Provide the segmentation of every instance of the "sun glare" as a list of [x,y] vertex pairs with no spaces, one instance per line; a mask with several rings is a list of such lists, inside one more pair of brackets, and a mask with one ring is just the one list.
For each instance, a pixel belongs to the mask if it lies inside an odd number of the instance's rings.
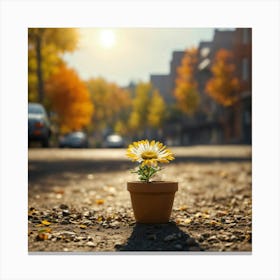
[[102,30],[100,33],[100,45],[101,43],[102,47],[107,48],[112,48],[115,44],[115,33],[111,30]]

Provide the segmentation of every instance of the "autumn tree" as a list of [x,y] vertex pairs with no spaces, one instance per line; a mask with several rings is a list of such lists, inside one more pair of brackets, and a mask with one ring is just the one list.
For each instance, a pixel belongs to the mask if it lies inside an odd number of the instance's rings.
[[147,118],[149,126],[153,128],[158,128],[163,122],[163,118],[165,111],[166,107],[165,103],[158,90],[155,90],[152,92],[152,96],[150,101],[150,105],[148,109],[148,114]]
[[129,125],[132,130],[144,130],[145,127],[147,127],[148,121],[147,117],[148,115],[148,109],[150,104],[150,100],[152,92],[152,87],[150,83],[145,83],[141,82],[136,85],[135,91],[135,95],[132,104],[132,110],[131,115],[129,121]]
[[95,111],[93,115],[94,131],[102,132],[104,129],[109,128],[117,132],[121,133],[125,133],[126,129],[126,123],[128,116],[128,111],[131,104],[131,100],[129,92],[119,87],[117,84],[109,82],[102,78],[92,78],[86,82],[92,101],[95,105]]
[[70,28],[29,28],[28,31],[28,97],[30,101],[37,101],[43,104],[44,100],[44,83],[49,77],[58,67],[62,60],[62,54],[67,51],[73,51],[76,47],[78,40],[78,34],[76,29]]
[[235,65],[233,61],[233,53],[230,51],[225,49],[221,49],[216,53],[211,70],[213,77],[208,81],[206,85],[205,90],[216,102],[226,107],[231,106],[238,100],[238,96],[240,84],[238,79],[235,75]]
[[129,126],[132,132],[138,132],[141,134],[145,133],[150,128],[158,128],[161,124],[163,120],[165,111],[165,103],[163,99],[158,91],[154,89],[150,83],[145,83],[141,82],[136,85],[135,91],[135,96],[132,103],[132,110],[129,121]]
[[86,127],[91,123],[91,119],[94,107],[90,97],[89,91],[83,81],[81,81],[79,77],[75,71],[66,67],[63,63],[56,73],[51,76],[48,80],[46,84],[46,92],[50,100],[52,109],[58,116],[58,123],[60,130],[60,132],[64,133],[72,131],[80,130]]
[[200,100],[198,89],[198,85],[196,81],[195,76],[198,59],[198,52],[196,48],[191,48],[193,49],[186,50],[182,60],[182,62],[177,71],[177,76],[175,84],[174,95],[177,101],[177,105],[182,112],[189,115],[193,115],[199,106]]

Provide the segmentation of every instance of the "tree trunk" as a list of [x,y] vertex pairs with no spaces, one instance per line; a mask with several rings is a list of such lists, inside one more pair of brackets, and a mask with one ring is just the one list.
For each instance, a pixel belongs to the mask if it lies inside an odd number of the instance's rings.
[[38,34],[36,37],[36,52],[37,70],[36,68],[37,76],[37,81],[38,97],[38,101],[39,103],[43,103],[44,97],[44,85],[43,80],[42,61],[42,56],[41,49],[42,39],[41,34]]

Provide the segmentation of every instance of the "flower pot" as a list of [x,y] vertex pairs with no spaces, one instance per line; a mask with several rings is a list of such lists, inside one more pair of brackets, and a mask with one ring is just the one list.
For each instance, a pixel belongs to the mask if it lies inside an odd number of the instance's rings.
[[175,193],[178,189],[178,182],[172,182],[160,181],[145,183],[147,182],[143,182],[138,181],[134,182],[127,182],[127,189],[130,193],[132,205],[136,222],[143,223],[165,223],[169,222],[170,217],[174,199]]

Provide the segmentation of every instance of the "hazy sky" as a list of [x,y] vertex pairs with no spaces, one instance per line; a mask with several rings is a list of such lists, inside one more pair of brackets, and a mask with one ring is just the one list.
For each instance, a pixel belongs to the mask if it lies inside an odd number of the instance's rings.
[[214,32],[213,28],[191,28],[187,29],[183,28],[125,28],[115,29],[83,28],[79,30],[80,36],[79,47],[75,52],[66,54],[64,57],[70,66],[76,70],[81,78],[86,80],[91,77],[102,77],[111,82],[115,82],[121,86],[126,86],[131,81],[149,81],[150,74],[165,74],[169,73],[169,66],[172,56],[172,52],[176,50],[182,51],[189,47],[198,46],[199,42],[212,40]]

